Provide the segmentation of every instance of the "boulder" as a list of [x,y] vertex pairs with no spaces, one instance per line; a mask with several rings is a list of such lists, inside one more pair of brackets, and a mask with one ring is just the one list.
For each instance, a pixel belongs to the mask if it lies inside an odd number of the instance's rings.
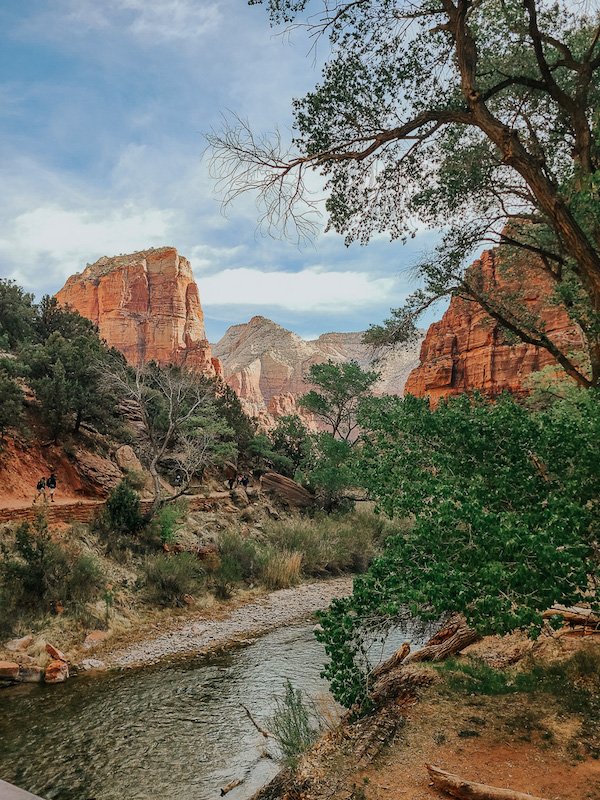
[[77,449],[74,454],[74,463],[79,475],[86,485],[90,486],[104,494],[108,494],[122,479],[122,474],[119,468],[113,462],[97,453],[93,453],[87,450]]
[[11,640],[5,643],[5,648],[12,652],[24,652],[30,647],[34,640],[33,635],[27,635],[21,638]]
[[79,664],[79,668],[84,671],[97,670],[102,670],[106,669],[106,665],[104,661],[97,659],[89,658],[84,660]]
[[45,646],[45,649],[49,656],[54,660],[58,660],[67,663],[67,658],[65,654],[57,648],[48,642]]
[[15,682],[19,680],[19,664],[12,662],[4,661],[0,661],[0,681],[15,681]]
[[108,631],[99,630],[95,630],[87,634],[83,643],[83,648],[86,650],[91,650],[99,644],[103,642],[107,639],[109,635]]
[[130,445],[123,445],[115,451],[115,460],[120,469],[126,472],[144,473],[144,469],[139,459]]
[[44,680],[45,683],[52,684],[63,682],[69,678],[69,667],[63,660],[54,660],[49,662],[45,669]]
[[45,672],[43,668],[37,665],[25,665],[21,664],[19,668],[19,672],[18,681],[24,683],[39,683],[43,681]]
[[263,493],[276,497],[280,502],[289,507],[294,508],[308,508],[315,504],[315,497],[299,484],[291,479],[276,472],[271,471],[264,474],[261,479],[261,489]]

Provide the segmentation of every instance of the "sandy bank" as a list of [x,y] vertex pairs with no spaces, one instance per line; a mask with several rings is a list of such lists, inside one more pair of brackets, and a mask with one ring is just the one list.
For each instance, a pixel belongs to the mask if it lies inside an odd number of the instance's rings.
[[293,588],[276,591],[257,600],[239,607],[222,619],[189,621],[184,625],[117,650],[103,653],[101,657],[107,666],[115,668],[134,667],[148,665],[170,657],[198,654],[230,644],[243,637],[259,635],[279,627],[298,622],[309,617],[316,611],[326,608],[333,599],[349,595],[352,589],[352,577],[344,577],[302,585]]

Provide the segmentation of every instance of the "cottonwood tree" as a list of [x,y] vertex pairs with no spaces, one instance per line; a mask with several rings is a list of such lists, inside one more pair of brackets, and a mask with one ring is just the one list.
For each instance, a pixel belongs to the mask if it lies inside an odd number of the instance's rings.
[[316,387],[300,398],[299,404],[328,426],[333,438],[348,442],[355,441],[358,427],[357,414],[360,401],[366,397],[379,377],[379,373],[362,369],[356,361],[338,364],[330,360],[324,363],[312,364],[305,380]]
[[[213,152],[213,173],[224,188],[225,203],[247,190],[257,190],[264,215],[273,223],[307,225],[305,181],[308,170],[318,170],[326,179],[328,225],[351,241],[365,242],[382,231],[399,240],[415,235],[417,221],[445,232],[435,254],[419,266],[423,286],[381,326],[374,326],[366,337],[375,345],[393,344],[414,336],[417,316],[441,296],[453,293],[481,305],[503,327],[524,341],[548,350],[579,385],[597,385],[600,380],[600,28],[596,2],[526,0],[264,0],[274,24],[306,27],[319,46],[328,39],[330,50],[319,85],[294,104],[296,136],[288,151],[280,138],[259,135],[237,117],[209,137]],[[543,273],[553,287],[553,300],[562,303],[581,330],[587,346],[584,364],[546,334],[542,319],[528,311],[523,290],[499,293],[497,287],[486,286],[477,270],[465,273],[465,263],[486,243],[504,245],[503,270],[526,258],[533,273]]]
[[[123,410],[139,428],[141,456],[152,478],[154,497],[151,515],[165,502],[171,502],[186,493],[193,478],[208,465],[233,456],[236,446],[228,440],[233,433],[216,411],[213,392],[208,381],[189,371],[173,365],[160,366],[152,362],[133,369],[117,363],[106,379],[117,388],[123,399]],[[176,491],[164,496],[159,468],[167,460],[182,478]]]

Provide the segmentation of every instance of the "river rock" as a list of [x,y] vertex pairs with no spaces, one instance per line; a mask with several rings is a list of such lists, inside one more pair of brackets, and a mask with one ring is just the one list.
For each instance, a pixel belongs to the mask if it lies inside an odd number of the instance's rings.
[[5,643],[5,648],[12,652],[24,652],[30,647],[34,640],[33,635],[27,635],[21,638],[11,640]]
[[48,654],[54,660],[62,661],[66,663],[68,659],[64,653],[49,643],[45,644],[45,649]]
[[19,666],[16,662],[0,661],[0,681],[19,681]]
[[44,669],[37,665],[26,665],[20,664],[19,670],[18,681],[25,683],[39,683],[43,681],[44,677]]
[[69,677],[69,669],[66,662],[59,660],[52,660],[46,667],[44,678],[44,683],[53,684],[63,682]]
[[83,643],[83,647],[85,650],[89,650],[93,648],[107,639],[109,635],[109,631],[95,630],[89,633],[86,637]]
[[79,665],[79,668],[84,671],[97,670],[103,670],[107,668],[105,662],[99,659],[88,658],[83,660]]

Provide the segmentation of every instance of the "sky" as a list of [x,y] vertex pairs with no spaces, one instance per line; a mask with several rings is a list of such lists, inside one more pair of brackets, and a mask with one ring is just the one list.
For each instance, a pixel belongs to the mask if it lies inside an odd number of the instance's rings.
[[[229,326],[261,314],[309,339],[327,331],[357,331],[379,322],[415,288],[414,263],[435,244],[435,234],[424,230],[406,245],[379,237],[367,246],[345,246],[339,234],[320,232],[302,248],[293,240],[268,236],[258,226],[259,215],[252,197],[246,195],[224,213],[208,167],[205,135],[221,126],[223,114],[234,113],[247,120],[255,131],[272,131],[276,126],[287,136],[292,126],[291,99],[305,94],[318,80],[325,49],[311,52],[311,43],[298,31],[285,36],[270,27],[264,8],[237,0],[1,0],[0,13],[0,277],[13,279],[37,297],[59,290],[67,277],[100,258],[170,244],[190,260],[199,286],[209,340],[216,341]],[[425,325],[442,314],[440,306],[423,319]]]

